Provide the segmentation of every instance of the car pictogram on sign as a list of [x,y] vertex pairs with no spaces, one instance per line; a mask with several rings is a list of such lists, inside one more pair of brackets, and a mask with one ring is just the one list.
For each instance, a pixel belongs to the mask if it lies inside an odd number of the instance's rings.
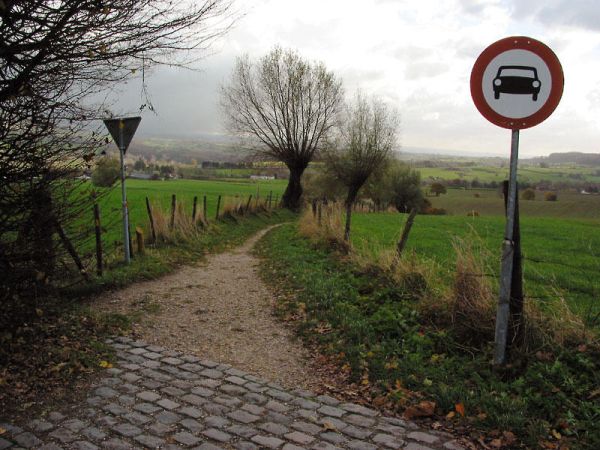
[[497,74],[493,81],[494,98],[499,99],[501,93],[510,94],[532,95],[532,100],[537,101],[541,86],[536,67],[512,65],[499,66]]

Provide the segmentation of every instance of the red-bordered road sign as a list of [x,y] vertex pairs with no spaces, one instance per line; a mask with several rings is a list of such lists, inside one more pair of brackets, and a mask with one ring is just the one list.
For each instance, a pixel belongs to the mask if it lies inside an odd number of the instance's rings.
[[487,47],[476,60],[472,70],[470,82],[471,94],[476,107],[484,117],[494,124],[504,128],[516,130],[532,127],[540,123],[550,116],[559,103],[563,92],[564,76],[560,62],[552,50],[540,41],[525,36],[516,36],[502,39]]

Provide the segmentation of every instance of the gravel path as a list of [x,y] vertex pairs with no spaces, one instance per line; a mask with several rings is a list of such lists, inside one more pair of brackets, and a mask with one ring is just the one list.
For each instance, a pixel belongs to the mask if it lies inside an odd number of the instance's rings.
[[250,373],[277,382],[285,387],[313,389],[321,382],[311,369],[307,351],[286,327],[273,314],[273,295],[260,278],[258,272],[259,260],[250,253],[253,245],[273,227],[269,227],[252,237],[242,246],[228,252],[209,256],[206,261],[195,266],[188,266],[159,279],[138,283],[124,289],[102,295],[95,304],[99,309],[124,312],[141,311],[141,321],[135,328],[135,335],[147,342],[229,364]]
[[230,449],[330,450],[349,449],[459,450],[463,448],[450,435],[435,431],[424,431],[412,422],[385,416],[369,408],[311,392],[311,386],[321,385],[316,367],[312,368],[306,351],[271,313],[274,298],[257,274],[258,260],[248,252],[269,229],[254,236],[243,246],[229,252],[212,256],[203,264],[184,268],[173,274],[103,295],[94,305],[101,309],[128,312],[142,311],[134,337],[119,337],[106,341],[116,349],[117,362],[103,376],[83,391],[81,400],[20,424],[0,421],[0,450],[30,448],[45,450],[77,449],[84,450],[148,448],[209,450]]

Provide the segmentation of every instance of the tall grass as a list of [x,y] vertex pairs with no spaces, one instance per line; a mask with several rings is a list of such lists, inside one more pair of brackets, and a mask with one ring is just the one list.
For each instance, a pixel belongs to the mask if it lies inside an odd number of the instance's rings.
[[[399,286],[412,292],[418,300],[417,308],[424,319],[437,326],[448,327],[460,345],[478,348],[494,340],[496,304],[497,300],[493,284],[494,270],[488,263],[493,260],[483,240],[477,234],[473,227],[465,238],[454,238],[453,249],[455,264],[452,270],[442,266],[434,260],[419,257],[415,251],[405,253],[399,259],[394,248],[384,247],[376,242],[356,242],[349,244],[343,240],[343,207],[338,204],[323,206],[320,223],[317,215],[310,210],[303,211],[299,223],[299,230],[302,235],[336,250],[343,249],[342,253],[361,269],[368,270],[375,268]],[[555,345],[565,346],[581,343],[590,343],[597,339],[597,334],[586,327],[581,317],[571,311],[558,289],[548,286],[548,300],[542,304],[526,301],[523,316],[523,339],[513,347],[515,351],[529,353]]]

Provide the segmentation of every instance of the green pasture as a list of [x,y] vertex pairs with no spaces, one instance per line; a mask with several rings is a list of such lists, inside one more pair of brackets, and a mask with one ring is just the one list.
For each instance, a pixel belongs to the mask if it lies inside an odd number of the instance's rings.
[[[582,194],[572,191],[558,191],[558,202],[544,201],[544,192],[537,190],[535,200],[519,200],[520,213],[522,217],[547,217],[581,219],[600,219],[600,195],[592,195]],[[427,197],[435,208],[444,208],[450,215],[463,215],[475,211],[484,216],[504,214],[504,202],[499,190],[489,189],[448,189],[447,194],[443,194],[438,197],[432,196]]]
[[[573,220],[543,217],[524,217],[521,221],[521,229],[524,266],[525,292],[530,301],[543,302],[558,295],[562,295],[574,311],[591,322],[600,314],[600,277],[600,220]],[[454,270],[455,258],[454,245],[462,245],[458,238],[471,242],[484,249],[488,266],[484,270],[493,280],[496,287],[500,264],[500,252],[504,231],[504,218],[500,216],[491,217],[441,216],[417,216],[410,235],[406,251],[413,252],[419,257],[434,263],[442,279],[449,284]],[[352,243],[359,251],[376,255],[382,250],[393,248],[399,237],[406,218],[404,214],[390,213],[354,214],[353,219]]]
[[[421,174],[422,180],[427,182],[460,179],[464,179],[470,181],[477,179],[482,182],[490,182],[494,181],[499,182],[508,178],[509,166],[503,167],[483,166],[463,167],[459,166],[453,167],[446,167],[422,168],[417,166],[416,168]],[[543,180],[555,182],[587,182],[600,183],[600,178],[597,169],[584,167],[571,166],[543,168],[534,166],[523,166],[518,168],[518,177],[520,182],[539,182]]]
[[[221,209],[226,202],[245,202],[251,194],[254,202],[258,196],[260,202],[266,200],[272,190],[274,200],[281,197],[287,184],[287,180],[258,180],[240,179],[223,181],[219,180],[168,180],[160,181],[127,179],[126,184],[131,229],[138,225],[147,228],[148,220],[145,200],[147,196],[154,210],[159,208],[166,212],[170,211],[171,198],[174,193],[178,203],[188,210],[191,217],[194,196],[198,196],[197,214],[201,214],[203,207],[203,197],[207,196],[207,215],[209,219],[214,219],[219,195],[222,196]],[[120,184],[116,183],[102,198],[100,204],[103,228],[105,229],[104,242],[109,243],[122,240],[121,215],[121,193]],[[94,221],[90,212],[90,225]]]

